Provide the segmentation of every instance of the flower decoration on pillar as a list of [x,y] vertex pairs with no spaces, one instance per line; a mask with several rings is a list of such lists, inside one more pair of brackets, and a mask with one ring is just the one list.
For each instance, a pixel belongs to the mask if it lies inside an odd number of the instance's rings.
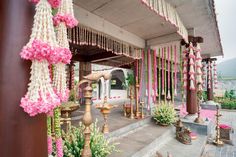
[[203,83],[202,78],[202,69],[201,71],[202,66],[202,62],[201,51],[200,45],[201,44],[197,43],[196,52],[196,63],[195,61],[196,65],[196,83],[199,84],[198,89],[199,91],[203,91],[202,86],[202,81]]
[[209,60],[208,65],[208,75],[207,88],[210,89],[211,89],[212,79],[212,75],[211,71],[212,71],[211,67],[211,63]]
[[177,49],[175,44],[174,49],[174,95],[177,96]]
[[188,51],[187,49],[183,51],[183,86],[185,90],[187,87],[187,77],[188,77],[187,73],[188,59],[187,55]]
[[62,5],[60,5],[64,7],[60,7],[58,13],[53,17],[54,25],[57,26],[61,23],[65,23],[65,24],[68,28],[72,28],[76,26],[77,24],[78,26],[78,22],[74,16],[73,5],[73,4],[72,0],[64,0],[63,2],[62,0]]
[[195,84],[194,86],[195,79],[194,75],[195,75],[194,65],[195,65],[194,61],[195,61],[194,49],[192,43],[190,43],[189,50],[189,69],[190,67],[189,73],[190,85],[189,89],[190,87],[190,90],[195,90]]
[[217,74],[216,63],[215,60],[213,64],[214,70],[213,68],[214,72],[214,88],[217,89],[218,87],[217,88],[218,83],[217,78]]
[[202,87],[205,88],[206,86],[206,64],[204,61],[202,65],[203,66],[202,69],[202,82],[203,80]]
[[34,17],[34,21],[32,31],[29,42],[23,48],[20,54],[23,59],[32,61],[31,70],[31,75],[28,90],[25,96],[21,99],[21,103],[20,105],[30,116],[34,116],[40,113],[48,113],[60,104],[60,100],[53,90],[52,85],[50,80],[49,67],[48,69],[49,64],[61,62],[67,62],[68,56],[67,50],[58,46],[53,26],[52,15],[52,10],[50,5],[47,0],[40,0],[36,6],[36,12]]
[[170,62],[170,47],[168,47],[167,50],[167,55],[168,59],[167,57],[168,65],[167,64],[168,68],[168,76],[167,80],[168,78],[167,82],[168,80],[167,85],[168,90],[167,93],[167,99],[170,100],[171,99],[170,88],[170,65],[171,67]]

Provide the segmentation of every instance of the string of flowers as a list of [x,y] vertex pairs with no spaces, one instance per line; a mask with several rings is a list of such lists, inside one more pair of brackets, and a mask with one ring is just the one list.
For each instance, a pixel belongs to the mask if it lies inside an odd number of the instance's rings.
[[144,68],[145,64],[144,66],[145,60],[145,55],[143,50],[142,54],[141,63],[141,70],[140,81],[139,85],[140,84],[139,94],[139,98],[141,98],[143,87],[143,78]]
[[150,66],[151,59],[150,56],[151,58],[150,52],[151,54],[150,49],[148,49],[147,59],[148,65],[147,66],[148,78],[147,82],[148,96],[148,104],[147,109],[150,110],[150,100],[151,96],[150,89],[150,78],[151,72],[150,70],[151,66],[150,68],[151,64]]
[[217,85],[218,87],[217,75],[216,62],[214,61],[213,65],[214,67],[213,71],[214,69],[214,88],[217,89],[218,88]]
[[[177,96],[177,48],[175,44],[174,49],[174,95]],[[181,61],[180,64],[182,64]],[[180,74],[182,75],[181,72]]]
[[201,44],[197,43],[196,54],[196,83],[200,85],[198,85],[198,90],[201,91],[203,91],[202,86],[202,81],[203,83],[202,78],[202,69],[201,71],[202,67],[202,58],[200,52],[201,54],[201,50],[200,45]]
[[[59,7],[61,3],[61,0],[48,0],[48,2],[51,6],[53,9],[54,7],[54,9]],[[31,2],[35,4],[36,4],[41,0],[28,0]]]
[[61,137],[61,131],[60,120],[61,112],[59,107],[58,106],[55,110],[54,108],[54,123],[55,137],[57,157],[63,157],[63,141]]
[[172,44],[171,49],[171,95],[173,105],[174,103],[174,63],[175,65],[174,60],[174,52],[173,47],[174,47]]
[[52,10],[50,5],[47,0],[40,0],[36,6],[36,12],[34,17],[34,21],[32,31],[29,42],[23,48],[20,54],[23,59],[32,61],[31,70],[31,75],[28,90],[25,96],[21,99],[21,103],[20,105],[30,116],[34,116],[40,113],[48,113],[60,104],[60,100],[53,90],[50,79],[49,70],[48,68],[49,64],[54,64],[60,62],[67,62],[68,58],[68,53],[65,49],[58,46],[53,26],[52,15]]
[[164,48],[162,48],[162,95],[165,95],[165,68],[164,70],[165,66],[165,62],[164,53]]
[[168,70],[168,75],[166,76],[168,76],[167,80],[168,78],[167,83],[167,89],[168,87],[167,96],[167,100],[170,100],[171,99],[170,88],[170,73],[171,75],[170,68],[171,65],[170,60],[170,55],[171,57],[170,52],[170,48],[168,45],[167,52],[167,64],[168,68],[167,66]]
[[51,129],[52,131],[51,122],[51,118],[49,115],[47,118],[47,137],[48,151],[48,155],[51,155],[53,150],[52,145],[52,138]]
[[[67,27],[71,28],[77,25],[78,23],[74,16],[73,5],[72,0],[62,0],[61,4],[56,15],[53,17],[54,23],[54,25],[57,31],[56,30],[57,41],[58,39],[58,44],[65,49],[68,53],[68,58],[67,62],[60,62],[54,65],[53,82],[54,89],[57,94],[62,102],[66,102],[68,100],[69,90],[67,89],[66,78],[66,64],[69,64],[71,59],[72,55],[69,49],[69,42],[67,38]],[[63,157],[63,145],[61,136],[60,119],[60,109],[58,106],[54,111],[55,130],[56,138],[56,143],[57,157]],[[70,77],[74,78],[74,75]]]
[[212,85],[211,79],[212,81],[211,75],[212,77],[211,73],[211,69],[212,71],[211,66],[211,61],[209,61],[208,64],[208,84],[207,88],[210,89],[211,89],[211,83]]
[[192,43],[190,43],[189,52],[189,64],[190,68],[189,73],[190,85],[189,89],[190,87],[190,90],[195,90],[195,87],[194,83],[195,79],[194,74],[195,76],[194,64],[195,66],[194,60],[195,62],[194,49]]
[[156,56],[157,58],[156,53],[157,53],[155,48],[154,53],[154,101],[156,101],[156,96],[158,96],[157,87],[158,89],[157,84],[157,60]]
[[183,69],[183,63],[184,65],[183,60],[184,54],[182,48],[182,46],[180,46],[179,53],[180,51],[179,55],[180,53],[180,63],[179,67],[180,73],[180,78],[181,82],[180,80],[181,84],[181,97],[182,107],[186,106],[184,104],[184,95],[185,97],[184,90],[184,85],[183,74],[184,76]]
[[165,85],[164,92],[164,101],[166,101],[166,95],[167,81],[167,64],[166,60],[167,62],[166,48],[165,46],[164,51],[165,53],[164,54],[165,58],[164,56],[164,72],[165,70],[164,77],[164,85],[165,83],[164,87]]
[[158,62],[159,66],[158,65],[159,69],[158,78],[158,83],[159,91],[158,89],[159,95],[158,99],[159,97],[159,105],[161,101],[161,69],[162,71],[161,65],[162,61],[161,63],[161,48],[159,48]]

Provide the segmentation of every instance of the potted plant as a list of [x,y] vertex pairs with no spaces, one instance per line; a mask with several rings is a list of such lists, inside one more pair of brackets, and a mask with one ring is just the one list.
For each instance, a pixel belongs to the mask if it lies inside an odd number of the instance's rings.
[[176,112],[173,105],[168,103],[162,102],[160,105],[155,108],[153,114],[153,118],[157,123],[158,124],[163,126],[167,126],[170,125],[176,121]]

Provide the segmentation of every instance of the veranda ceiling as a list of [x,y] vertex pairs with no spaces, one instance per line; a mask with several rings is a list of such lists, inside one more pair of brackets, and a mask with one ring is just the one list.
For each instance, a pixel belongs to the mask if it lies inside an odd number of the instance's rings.
[[204,41],[204,42],[205,43],[201,44],[202,52],[205,56],[206,57],[210,57],[219,56],[223,55],[223,52],[218,28],[215,11],[214,0],[165,0],[168,2],[173,6],[174,6],[179,14],[180,17],[184,24],[187,29],[190,29],[194,28],[195,34],[195,36],[199,36],[203,37]]
[[[97,15],[110,22],[140,37],[145,40],[146,40],[161,36],[168,34],[172,34],[178,32],[179,28],[159,15],[149,7],[142,2],[142,0],[75,0],[74,3],[79,6],[87,10],[93,14]],[[184,36],[178,35],[180,39]],[[162,4],[166,1],[162,0]],[[155,1],[158,2],[160,1]]]

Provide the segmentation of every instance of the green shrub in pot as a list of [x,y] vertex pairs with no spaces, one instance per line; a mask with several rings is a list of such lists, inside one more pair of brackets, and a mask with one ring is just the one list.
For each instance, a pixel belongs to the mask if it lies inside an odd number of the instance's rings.
[[173,104],[163,102],[157,106],[154,110],[153,115],[153,119],[158,123],[156,124],[165,125],[169,125],[175,122],[176,120],[176,112],[174,108]]

